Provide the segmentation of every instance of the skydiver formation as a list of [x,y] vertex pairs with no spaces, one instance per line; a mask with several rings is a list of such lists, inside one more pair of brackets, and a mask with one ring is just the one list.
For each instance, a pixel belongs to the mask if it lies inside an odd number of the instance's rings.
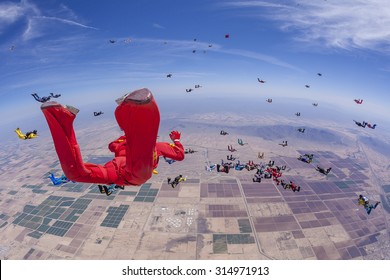
[[359,122],[355,120],[353,120],[357,126],[365,128],[367,126],[368,128],[375,129],[375,128],[377,125],[375,124],[371,125],[371,124],[365,121],[361,122]]
[[37,137],[38,137],[37,130],[30,131],[25,134],[23,134],[21,130],[19,129],[21,128],[16,128],[15,131],[19,138],[23,140],[33,139]]
[[98,116],[104,114],[102,111],[100,111],[92,113],[95,115],[93,116]]
[[[140,185],[149,179],[152,175],[158,173],[156,169],[161,155],[168,164],[184,160],[184,154],[195,153],[191,148],[185,149],[180,142],[180,132],[172,131],[169,136],[174,143],[155,142],[160,118],[158,108],[151,93],[146,88],[125,95],[117,100],[118,106],[115,113],[118,124],[125,134],[109,144],[109,149],[115,154],[115,158],[103,166],[90,163],[82,162],[79,149],[73,131],[73,122],[79,110],[71,106],[63,106],[55,102],[50,102],[50,98],[57,98],[62,95],[50,93],[48,97],[39,97],[36,93],[32,94],[36,101],[44,103],[41,108],[50,128],[57,154],[65,174],[56,179],[52,173],[50,178],[53,182],[70,182],[66,175],[74,181],[98,183],[99,191],[109,196],[118,189],[124,189],[124,185]],[[257,170],[252,180],[259,183],[264,179],[273,179],[277,185],[281,185],[285,189],[290,189],[294,192],[299,192],[302,188],[290,180],[288,184],[280,178],[286,166],[274,166],[274,161],[269,161],[268,165],[256,164],[252,161],[242,164],[239,159],[236,163],[222,161],[220,165],[206,161],[205,171],[211,171],[215,169],[219,172],[229,173],[230,168],[240,171],[244,169],[251,170]],[[359,195],[359,205],[363,205],[369,215],[380,203],[370,204],[367,198]],[[37,131],[28,132],[24,136],[18,127],[16,132],[20,138],[25,140],[37,137]],[[173,189],[181,182],[187,180],[180,174],[172,182],[170,177],[166,179]],[[314,154],[299,155],[299,160],[309,164],[313,161]],[[376,124],[362,123],[355,121],[356,125],[375,129]],[[324,169],[317,165],[316,170],[327,176],[332,168]],[[230,162],[238,159],[231,154],[226,157]],[[258,159],[264,159],[264,153],[258,152]],[[228,151],[236,152],[232,145],[228,145]],[[278,145],[287,147],[287,139]],[[242,139],[238,139],[238,145],[244,146]],[[363,100],[355,99],[356,104],[362,104]],[[94,117],[102,114],[104,112],[94,112]],[[306,128],[298,128],[299,132],[304,133]],[[228,135],[226,131],[221,130],[220,135]],[[265,81],[257,78],[258,83],[265,83]],[[191,93],[194,89],[190,88],[185,91]],[[272,103],[272,98],[267,98],[267,102]],[[173,74],[167,74],[166,78],[171,78]],[[301,112],[296,112],[295,116],[301,116]],[[226,34],[224,38],[230,38],[230,34]],[[113,44],[117,40],[108,40]],[[312,103],[316,108],[319,103]],[[196,84],[195,89],[202,87]],[[306,83],[305,88],[311,88]],[[316,75],[322,76],[321,72]],[[196,49],[191,52],[196,53]],[[65,137],[61,138],[62,133]]]

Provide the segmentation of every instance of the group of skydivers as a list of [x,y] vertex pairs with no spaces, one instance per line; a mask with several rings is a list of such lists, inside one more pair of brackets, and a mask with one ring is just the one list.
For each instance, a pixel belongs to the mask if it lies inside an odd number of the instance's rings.
[[[289,189],[295,192],[300,192],[301,187],[292,181],[287,182],[283,179],[279,178],[282,176],[282,171],[286,169],[286,166],[277,166],[273,160],[269,160],[268,164],[261,163],[257,164],[252,161],[248,161],[247,163],[243,164],[238,160],[234,163],[237,158],[231,154],[227,156],[227,160],[231,162],[225,162],[222,159],[220,164],[212,164],[211,162],[207,162],[205,167],[206,171],[211,171],[215,169],[218,172],[228,173],[233,168],[238,171],[245,169],[249,171],[254,170],[257,170],[251,181],[260,183],[264,179],[273,179],[276,183],[276,185],[281,185],[285,189]],[[381,203],[379,201],[374,204],[369,203],[368,199],[360,194],[358,201],[358,205],[363,205],[368,215]],[[305,154],[300,156],[296,159],[309,164],[313,162],[314,154]],[[327,176],[331,171],[333,167],[326,168],[316,165],[315,170]],[[228,145],[228,151],[232,152],[236,151],[232,145]],[[263,159],[264,157],[264,153],[258,153],[258,158]],[[219,135],[227,135],[227,131],[221,130]],[[287,145],[287,140],[282,143]],[[242,139],[240,139],[242,143]]]
[[[30,131],[24,134],[20,129],[21,128],[16,128],[15,131],[19,138],[23,140],[33,139],[34,138],[38,137],[37,130]],[[32,93],[34,94],[31,94],[37,102],[44,103],[48,102],[52,98],[57,98],[61,97],[61,94],[56,94],[52,93],[51,92],[49,96],[44,96],[40,97],[37,93]],[[103,114],[102,110],[97,112],[93,112],[94,116],[98,116]]]
[[[285,189],[290,189],[294,192],[299,192],[302,188],[291,181],[287,184],[283,179],[279,179],[282,175],[282,171],[286,169],[286,166],[277,166],[271,159],[268,164],[255,164],[252,160],[245,164],[242,164],[239,159],[236,163],[232,163],[237,159],[231,154],[226,157],[230,162],[221,161],[221,164],[211,164],[211,162],[207,162],[206,170],[210,171],[215,169],[219,172],[229,173],[230,168],[240,171],[246,168],[248,171],[255,170],[257,171],[251,181],[260,183],[262,179],[273,179],[276,183],[276,185],[280,185]],[[104,193],[108,196],[118,189],[124,189],[124,186],[109,183],[108,185],[98,185],[100,193]],[[370,214],[372,210],[376,208],[380,202],[371,205],[366,198],[360,195],[358,201],[359,205],[363,205],[367,212],[367,214]],[[49,177],[54,185],[59,185],[71,181],[63,175],[57,179],[52,172]],[[57,98],[61,96],[60,94],[56,94],[51,93],[50,96],[44,97],[40,97],[35,93],[32,95],[36,101],[43,103],[47,102],[52,98]],[[186,181],[186,177],[179,175],[172,180],[168,177],[167,182],[174,188],[181,182]],[[19,128],[15,131],[21,139],[31,139],[37,137],[37,131],[28,132],[25,136],[21,132]],[[314,155],[312,154],[306,154],[302,156],[299,156],[298,160],[308,163],[312,162]],[[317,165],[316,170],[324,175],[328,175],[332,168],[330,167],[326,169]],[[372,126],[364,121],[360,126],[373,128],[377,125]],[[231,153],[236,151],[232,145],[228,145],[228,149]],[[190,148],[184,151],[184,153],[194,153],[195,151]],[[172,164],[175,160],[164,157],[168,163]],[[238,139],[238,144],[242,146],[245,144],[242,139]],[[221,130],[219,135],[228,135],[226,131]],[[288,145],[286,139],[281,145],[284,147]],[[95,117],[96,116],[104,113],[100,111],[101,112],[94,112]],[[263,159],[264,155],[259,153],[258,157]],[[303,133],[305,129],[298,130]],[[74,178],[71,175],[70,178]]]

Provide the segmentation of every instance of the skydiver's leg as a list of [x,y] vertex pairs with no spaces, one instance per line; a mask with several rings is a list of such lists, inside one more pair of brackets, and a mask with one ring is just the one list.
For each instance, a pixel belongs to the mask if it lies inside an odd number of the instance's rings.
[[369,215],[374,207],[373,205],[368,205],[370,206],[366,206],[365,209],[368,215]]
[[[115,116],[119,126],[125,133],[127,143],[126,148],[126,165],[124,166],[123,175],[125,181],[133,185],[141,185],[151,177],[154,164],[154,154],[156,146],[156,142],[160,119],[159,110],[151,92],[146,89],[140,89],[122,97],[117,100],[118,106],[115,111]],[[169,154],[165,156],[175,159],[178,158],[173,155]]]
[[89,183],[97,183],[106,184],[115,182],[117,178],[113,164],[111,164],[111,168],[113,170],[111,178],[109,178],[106,166],[97,165],[83,162],[82,158],[73,127],[73,122],[78,111],[77,109],[69,106],[63,106],[55,102],[50,102],[42,104],[41,109],[46,119],[51,132],[55,148],[62,168],[66,177],[73,181]]
[[30,94],[33,96],[36,101],[41,102],[41,101],[39,97],[36,93],[32,93],[34,94]]

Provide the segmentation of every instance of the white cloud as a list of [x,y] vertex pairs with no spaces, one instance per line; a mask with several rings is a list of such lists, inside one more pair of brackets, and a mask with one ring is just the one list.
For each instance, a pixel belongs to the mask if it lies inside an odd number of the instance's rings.
[[35,5],[31,4],[27,1],[21,1],[20,3],[16,3],[10,2],[0,3],[0,32],[5,29],[10,25],[23,18],[30,15],[38,15],[41,13],[40,12]]
[[154,28],[163,29],[165,29],[165,27],[159,24],[155,23],[153,25]]
[[256,16],[265,17],[274,20],[279,21],[283,30],[297,32],[298,36],[297,39],[308,43],[318,43],[326,46],[347,49],[357,48],[370,49],[380,51],[390,51],[390,1],[386,0],[348,0],[338,1],[334,0],[322,1],[307,1],[291,0],[289,5],[275,4],[270,1],[237,1],[229,2],[223,5],[228,7],[243,8],[248,8],[253,9],[258,7],[259,11]]
[[37,19],[52,20],[67,24],[72,25],[89,29],[93,29],[98,30],[97,28],[82,24],[78,22],[71,20],[55,17],[41,16],[37,16],[33,18]]

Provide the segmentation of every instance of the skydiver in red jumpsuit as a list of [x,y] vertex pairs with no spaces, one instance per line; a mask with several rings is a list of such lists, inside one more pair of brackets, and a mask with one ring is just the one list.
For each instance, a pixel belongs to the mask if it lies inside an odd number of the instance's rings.
[[67,178],[76,182],[124,185],[140,185],[146,182],[153,174],[158,164],[159,157],[164,156],[180,162],[184,157],[184,149],[180,141],[181,132],[173,131],[169,135],[174,143],[160,142],[156,143],[160,120],[159,110],[152,94],[148,89],[144,88],[125,95],[117,100],[118,105],[115,111],[115,116],[118,124],[125,134],[109,144],[108,149],[115,154],[115,158],[104,165],[83,162],[73,127],[73,122],[79,110],[70,106],[64,106],[55,102],[47,102],[42,105],[41,109],[48,123],[52,135],[55,148],[62,168]]

